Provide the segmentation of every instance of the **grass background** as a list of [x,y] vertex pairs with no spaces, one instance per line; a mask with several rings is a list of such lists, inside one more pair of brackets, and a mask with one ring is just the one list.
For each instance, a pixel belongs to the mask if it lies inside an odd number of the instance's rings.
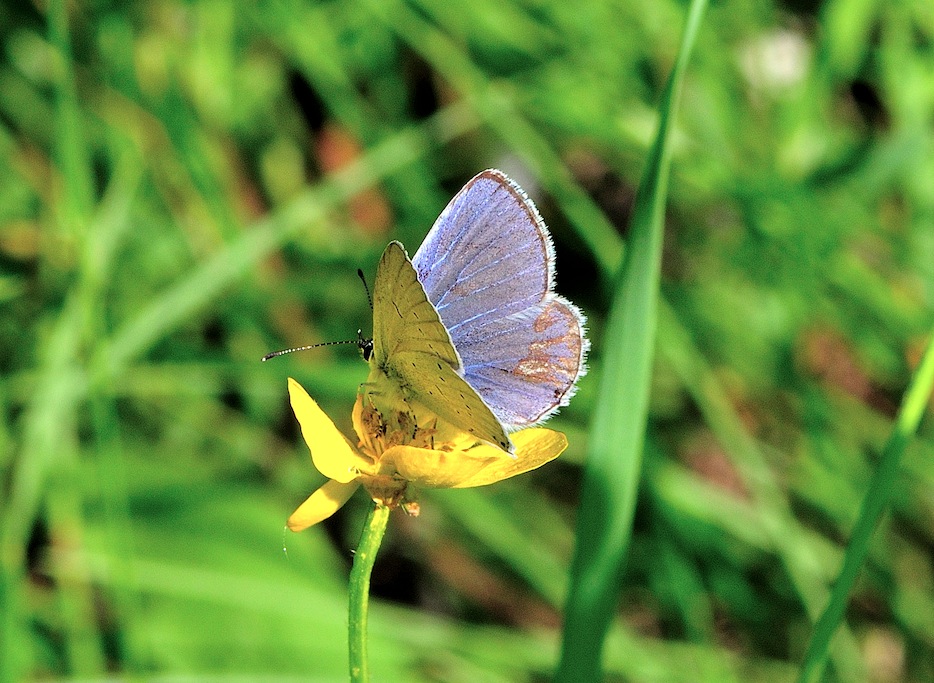
[[[370,655],[375,681],[546,681],[555,667],[582,466],[607,340],[605,322],[635,193],[656,123],[657,102],[678,50],[687,5],[671,2],[572,5],[541,2],[261,2],[241,7],[217,1],[47,4],[13,4],[0,13],[0,410],[0,620],[0,676],[6,681],[145,676],[165,680],[345,680],[346,573],[366,508],[360,496],[322,527],[282,540],[283,518],[319,483],[287,404],[285,376],[295,376],[349,434],[350,406],[367,369],[352,347],[333,347],[259,364],[268,350],[368,333],[370,313],[354,271],[372,273],[385,242],[397,237],[413,251],[450,196],[475,172],[494,165],[512,175],[536,200],[556,239],[559,290],[586,310],[595,348],[578,396],[552,423],[572,441],[562,459],[530,475],[481,490],[424,492],[420,519],[394,515],[374,573]],[[617,619],[604,649],[612,681],[780,681],[793,680],[909,378],[930,335],[934,289],[934,12],[922,1],[882,5],[840,1],[820,5],[718,2],[708,10],[688,69],[674,131],[657,346],[643,471]],[[826,681],[930,681],[934,677],[934,437],[929,418],[905,454],[889,514],[883,519],[832,650]]]

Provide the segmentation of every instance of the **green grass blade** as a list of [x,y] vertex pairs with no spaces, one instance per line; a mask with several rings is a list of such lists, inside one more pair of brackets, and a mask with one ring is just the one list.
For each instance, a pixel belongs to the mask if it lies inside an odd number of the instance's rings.
[[630,241],[616,282],[616,293],[608,321],[604,370],[597,401],[577,523],[577,543],[571,571],[570,588],[565,615],[562,652],[556,681],[600,681],[602,645],[616,609],[619,579],[630,536],[641,463],[655,335],[664,213],[670,162],[670,139],[673,118],[686,65],[706,6],[705,0],[696,0],[691,4],[679,53],[661,101],[659,125],[635,203]]
[[404,3],[371,2],[366,3],[375,17],[386,24],[451,83],[488,127],[500,137],[529,168],[537,179],[559,203],[570,222],[576,226],[578,235],[593,254],[602,276],[613,272],[619,262],[622,244],[612,224],[579,184],[551,140],[542,134],[521,110],[512,87],[492,81],[470,58],[458,43],[434,27]]
[[76,85],[66,5],[62,0],[50,4],[48,19],[50,41],[58,51],[59,72],[55,90],[55,115],[54,119],[56,156],[59,167],[61,187],[63,195],[59,208],[61,217],[67,231],[84,230],[93,208],[94,194],[89,151],[84,142]]
[[104,376],[116,376],[155,342],[216,298],[255,264],[287,240],[311,224],[323,220],[328,211],[355,194],[375,184],[386,175],[415,161],[431,144],[458,136],[474,124],[460,105],[452,105],[422,124],[405,129],[372,148],[359,159],[307,191],[277,212],[257,222],[222,250],[202,262],[184,278],[154,299],[132,319],[124,323],[114,334],[109,344],[104,344],[91,366]]
[[873,533],[890,502],[902,455],[907,445],[917,429],[934,386],[934,330],[925,353],[905,396],[893,430],[883,450],[879,465],[866,494],[845,555],[842,568],[833,588],[828,605],[816,623],[798,678],[799,683],[807,683],[820,680],[831,639],[842,621],[849,596],[861,567],[867,556]]
[[[732,521],[718,524],[776,554],[782,564],[804,611],[815,622],[827,597],[826,583],[828,575],[822,570],[826,549],[824,538],[805,527],[794,514],[761,444],[752,435],[731,401],[727,387],[692,339],[688,330],[679,320],[670,303],[663,299],[659,308],[659,321],[660,352],[678,376],[712,433],[727,453],[753,503],[753,513],[732,509],[735,500],[704,501],[698,491],[687,491],[687,482],[679,482],[679,495],[692,497],[691,506],[715,506],[722,518]],[[848,628],[841,628],[830,654],[840,680],[854,681],[866,678],[860,667],[859,648],[854,635]]]

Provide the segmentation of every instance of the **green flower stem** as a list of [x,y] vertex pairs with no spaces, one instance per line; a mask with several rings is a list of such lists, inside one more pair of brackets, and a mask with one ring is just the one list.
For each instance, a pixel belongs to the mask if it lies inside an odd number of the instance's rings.
[[367,626],[370,578],[373,565],[387,525],[390,508],[380,505],[374,505],[367,516],[361,539],[355,554],[349,582],[349,653],[350,681],[369,682],[367,650]]

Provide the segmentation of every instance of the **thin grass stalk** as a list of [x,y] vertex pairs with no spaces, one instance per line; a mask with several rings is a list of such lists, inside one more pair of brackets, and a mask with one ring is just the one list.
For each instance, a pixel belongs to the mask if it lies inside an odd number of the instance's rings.
[[934,329],[928,345],[904,398],[891,434],[883,449],[878,467],[866,493],[844,557],[842,568],[832,590],[828,604],[816,623],[797,679],[799,683],[810,683],[820,680],[827,658],[830,641],[842,622],[849,597],[861,568],[868,554],[872,536],[882,516],[889,506],[902,455],[907,445],[917,430],[934,386]]

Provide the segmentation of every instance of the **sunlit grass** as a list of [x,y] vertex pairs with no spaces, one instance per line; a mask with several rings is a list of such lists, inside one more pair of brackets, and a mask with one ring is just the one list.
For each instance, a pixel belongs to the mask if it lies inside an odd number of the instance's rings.
[[[263,353],[290,345],[351,338],[372,324],[356,268],[372,277],[379,254],[392,237],[414,250],[451,194],[479,169],[500,166],[531,192],[556,238],[558,290],[586,309],[594,348],[580,392],[551,425],[569,435],[570,449],[553,466],[485,491],[427,492],[420,519],[392,518],[373,576],[370,658],[374,681],[547,680],[557,667],[585,457],[612,433],[589,431],[614,365],[613,276],[632,233],[630,215],[686,20],[686,3],[572,5],[486,0],[459,6],[438,2],[278,2],[241,6],[169,1],[128,6],[12,3],[0,25],[0,295],[3,354],[0,393],[0,681],[152,677],[345,680],[346,582],[365,509],[357,498],[325,526],[281,542],[284,518],[316,484],[288,409],[285,378],[294,375],[333,415],[347,415],[366,370],[353,348],[328,348],[260,365]],[[819,632],[835,631],[824,680],[926,681],[932,676],[934,594],[930,566],[934,448],[925,397],[917,398],[918,436],[905,442],[901,466],[886,474],[890,509],[870,536],[856,523],[930,333],[934,294],[934,174],[929,113],[934,109],[927,14],[912,5],[825,4],[822,9],[730,2],[711,5],[699,31],[673,128],[657,331],[640,480],[618,481],[634,505],[634,520],[603,659],[611,681],[789,681],[799,674],[815,625],[826,606],[852,536],[865,551],[842,618]]]

